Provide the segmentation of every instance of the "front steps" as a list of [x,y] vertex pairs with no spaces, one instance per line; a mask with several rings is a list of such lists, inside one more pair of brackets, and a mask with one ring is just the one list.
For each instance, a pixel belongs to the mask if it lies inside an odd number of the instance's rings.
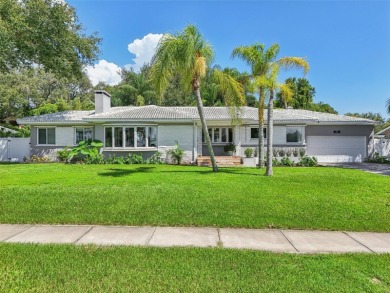
[[[230,167],[241,166],[241,157],[239,156],[215,156],[218,167]],[[200,166],[211,166],[211,160],[209,156],[199,156],[197,159],[197,165]]]

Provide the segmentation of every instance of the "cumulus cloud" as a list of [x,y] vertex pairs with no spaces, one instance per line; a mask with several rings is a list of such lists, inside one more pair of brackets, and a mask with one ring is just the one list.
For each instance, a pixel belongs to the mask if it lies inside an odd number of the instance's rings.
[[124,67],[128,69],[133,68],[137,73],[141,67],[146,63],[150,62],[155,52],[157,45],[163,34],[155,34],[149,33],[141,39],[136,39],[128,45],[128,51],[136,56],[132,59],[135,64],[128,64]]
[[118,84],[121,80],[120,71],[121,73],[121,68],[117,65],[113,63],[109,62],[105,60],[100,60],[98,63],[93,66],[87,66],[85,70],[93,86],[97,85],[99,82],[103,82],[109,85],[114,85]]

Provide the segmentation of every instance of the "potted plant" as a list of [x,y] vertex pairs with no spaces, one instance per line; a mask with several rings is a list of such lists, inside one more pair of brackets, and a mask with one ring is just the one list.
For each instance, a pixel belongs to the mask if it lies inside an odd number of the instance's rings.
[[256,157],[252,157],[252,156],[254,153],[254,149],[252,148],[246,148],[244,152],[245,156],[246,157],[242,158],[243,165],[249,167],[255,167],[256,165]]
[[229,156],[233,156],[233,153],[236,152],[236,147],[233,143],[229,143],[224,146],[224,150],[227,154]]

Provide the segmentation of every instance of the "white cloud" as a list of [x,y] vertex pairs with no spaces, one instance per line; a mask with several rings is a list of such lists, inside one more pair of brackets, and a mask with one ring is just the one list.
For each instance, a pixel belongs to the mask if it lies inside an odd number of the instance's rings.
[[132,59],[135,64],[128,64],[124,66],[127,68],[133,68],[137,73],[141,67],[146,63],[150,62],[155,52],[157,45],[163,34],[155,34],[149,33],[141,39],[136,39],[128,45],[128,51],[136,56]]
[[85,70],[93,86],[97,85],[99,82],[103,82],[109,85],[114,85],[118,84],[121,80],[120,71],[121,73],[121,68],[117,65],[113,63],[109,62],[105,60],[100,60],[98,64],[96,64],[93,66],[87,66]]

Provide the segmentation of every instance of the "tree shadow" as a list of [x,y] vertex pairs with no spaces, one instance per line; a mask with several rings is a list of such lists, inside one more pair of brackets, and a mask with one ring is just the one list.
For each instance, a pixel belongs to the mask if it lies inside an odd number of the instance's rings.
[[99,176],[112,177],[120,177],[127,176],[131,175],[135,173],[147,173],[152,172],[155,167],[147,166],[149,167],[142,166],[144,167],[140,167],[132,169],[123,169],[115,168],[107,169],[110,171],[99,173],[98,174]]
[[226,167],[220,167],[217,172],[213,172],[211,168],[208,170],[181,170],[165,170],[160,172],[163,173],[195,173],[201,175],[211,175],[216,174],[214,175],[222,174],[226,174],[252,176],[256,176],[263,175],[262,172],[264,170],[265,173],[265,169],[260,170],[261,173],[255,173],[251,173],[237,169],[234,169]]

